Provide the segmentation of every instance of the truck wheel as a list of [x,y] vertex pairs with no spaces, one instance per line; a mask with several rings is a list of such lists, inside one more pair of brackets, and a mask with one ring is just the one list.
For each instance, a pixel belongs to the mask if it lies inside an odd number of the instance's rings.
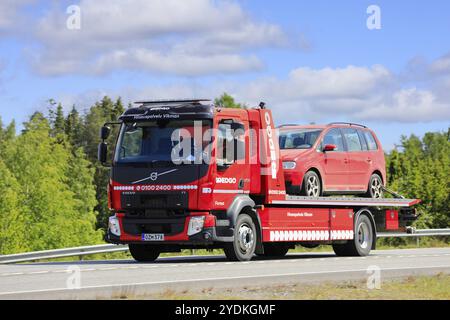
[[383,185],[381,177],[377,174],[373,174],[370,179],[369,182],[368,189],[366,195],[366,197],[373,198],[382,198],[383,196],[383,192],[382,187]]
[[282,243],[267,243],[265,244],[264,245],[264,252],[265,253],[260,256],[269,257],[282,257],[286,255],[289,250],[288,246]]
[[303,184],[303,192],[302,190],[303,195],[311,197],[320,197],[322,193],[322,186],[321,181],[319,177],[316,172],[312,171],[308,171],[305,175],[304,177]]
[[252,219],[249,215],[245,214],[240,214],[237,219],[234,230],[234,241],[231,243],[226,243],[224,248],[224,252],[229,261],[249,261],[253,256],[255,251],[257,240],[256,228],[254,223]]
[[333,244],[333,249],[337,256],[367,256],[370,252],[374,239],[374,235],[371,220],[366,215],[362,214],[358,218],[355,224],[354,240],[350,240],[343,244]]
[[151,262],[155,261],[158,257],[160,253],[160,252],[157,247],[151,245],[141,244],[129,244],[129,250],[132,256],[136,261],[141,262]]

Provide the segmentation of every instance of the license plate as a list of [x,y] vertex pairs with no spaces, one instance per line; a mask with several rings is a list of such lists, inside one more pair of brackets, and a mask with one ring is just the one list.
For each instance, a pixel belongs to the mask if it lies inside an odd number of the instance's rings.
[[142,241],[164,241],[164,234],[142,234]]

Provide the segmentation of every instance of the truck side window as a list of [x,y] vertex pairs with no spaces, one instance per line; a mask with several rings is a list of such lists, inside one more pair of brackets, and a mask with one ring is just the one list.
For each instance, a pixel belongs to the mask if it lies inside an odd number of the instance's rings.
[[224,122],[220,122],[218,127],[217,148],[217,165],[228,165],[233,164],[236,160],[240,160],[245,159],[245,136],[243,130],[236,130],[234,133],[232,125],[229,120],[224,120]]
[[219,123],[218,129],[217,146],[217,163],[220,167],[220,165],[228,165],[233,163],[234,161],[232,152],[234,139],[232,134],[231,125],[228,123]]

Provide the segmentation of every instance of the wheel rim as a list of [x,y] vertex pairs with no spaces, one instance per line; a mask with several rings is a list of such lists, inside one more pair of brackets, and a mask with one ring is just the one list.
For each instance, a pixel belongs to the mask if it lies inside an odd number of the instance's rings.
[[371,193],[373,198],[381,198],[382,196],[382,185],[380,179],[377,177],[373,179],[371,183]]
[[308,177],[306,187],[306,191],[308,196],[318,197],[319,195],[319,182],[317,177],[313,175]]
[[358,242],[360,246],[362,249],[366,249],[369,245],[370,237],[370,233],[369,226],[365,223],[360,223],[358,227],[358,235],[357,233],[358,238]]
[[238,238],[239,246],[240,250],[244,253],[246,253],[250,251],[253,245],[254,241],[254,236],[253,231],[248,224],[245,223],[240,226],[238,231],[239,233],[239,240]]

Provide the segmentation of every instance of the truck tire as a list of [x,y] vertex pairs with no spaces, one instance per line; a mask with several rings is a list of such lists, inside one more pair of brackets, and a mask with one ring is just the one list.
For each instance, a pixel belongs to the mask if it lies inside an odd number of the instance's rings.
[[234,230],[234,240],[230,243],[226,243],[224,247],[224,252],[228,260],[233,261],[249,261],[254,256],[257,240],[257,236],[255,224],[250,216],[246,214],[240,214],[237,219]]
[[333,249],[337,256],[365,256],[369,255],[374,240],[374,236],[372,223],[370,219],[367,215],[361,214],[356,221],[355,226],[354,239],[350,240],[343,244],[333,244]]
[[264,254],[260,254],[260,256],[267,257],[282,257],[286,255],[289,250],[289,246],[286,245],[282,243],[265,243],[264,246]]
[[160,253],[160,252],[157,247],[153,246],[154,245],[138,244],[129,244],[129,250],[132,256],[136,261],[141,262],[151,262],[155,261],[158,257]]
[[308,171],[305,175],[303,180],[302,189],[302,193],[304,196],[313,197],[320,197],[322,194],[322,185],[321,180],[317,173],[313,171]]

